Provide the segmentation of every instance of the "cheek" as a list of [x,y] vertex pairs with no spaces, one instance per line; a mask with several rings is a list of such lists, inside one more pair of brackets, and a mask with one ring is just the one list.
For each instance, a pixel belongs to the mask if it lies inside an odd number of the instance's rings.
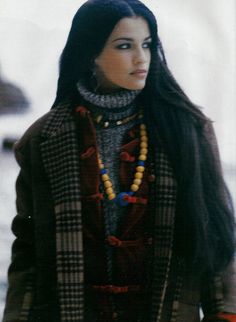
[[118,74],[122,73],[128,66],[128,57],[126,57],[123,55],[115,55],[114,53],[112,54],[104,55],[100,61],[98,61],[98,65],[99,65],[103,72],[103,73],[111,75]]
[[151,52],[149,51],[147,55],[147,59],[149,66],[151,62]]

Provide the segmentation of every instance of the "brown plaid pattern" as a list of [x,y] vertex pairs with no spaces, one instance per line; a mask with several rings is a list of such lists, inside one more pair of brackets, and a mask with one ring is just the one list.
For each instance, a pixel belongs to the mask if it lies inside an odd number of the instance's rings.
[[34,285],[33,279],[34,273],[32,269],[28,274],[27,279],[26,286],[26,290],[23,299],[19,321],[28,321],[29,311],[31,307],[34,291],[33,293]]
[[160,322],[162,310],[166,290],[169,273],[172,254],[172,247],[174,231],[175,208],[176,202],[177,185],[174,177],[172,168],[169,163],[163,150],[160,148],[155,152],[154,161],[154,172],[157,178],[153,193],[151,209],[153,209],[154,215],[154,255],[152,271],[153,276],[152,279],[152,297],[151,318],[151,322]]
[[204,304],[204,310],[211,313],[212,315],[217,313],[218,312],[223,312],[224,310],[224,301],[223,294],[222,289],[223,291],[223,285],[221,276],[218,275],[213,278],[212,279],[209,284],[205,293]]
[[[56,235],[57,257],[57,272],[61,317],[62,322],[77,321],[83,321],[84,307],[83,299],[84,295],[83,283],[84,279],[83,262],[83,247],[82,224],[80,193],[78,151],[75,128],[72,116],[67,108],[61,108],[61,112],[57,114],[57,110],[53,111],[42,133],[46,136],[50,135],[50,138],[41,145],[41,149],[45,167],[47,171],[50,181],[54,200],[54,207],[56,219]],[[60,135],[54,135],[59,129]],[[64,120],[62,126],[59,125]]]
[[[56,219],[57,272],[61,318],[61,322],[84,321],[84,270],[82,224],[79,172],[79,154],[76,137],[75,125],[71,110],[66,106],[61,106],[51,111],[41,134],[45,139],[41,146],[41,152],[45,168],[50,181],[54,202],[54,207]],[[153,170],[157,179],[150,196],[150,211],[154,218],[154,254],[152,266],[152,290],[150,322],[162,322],[162,312],[171,264],[173,243],[177,187],[172,168],[163,150],[159,149],[154,154]],[[175,322],[178,316],[179,298],[182,284],[181,267],[181,262],[176,275],[176,280],[174,284],[171,322]],[[214,280],[209,301],[216,307],[211,309],[217,311],[221,305],[222,291],[219,280]],[[21,321],[26,321],[31,301],[25,301]]]

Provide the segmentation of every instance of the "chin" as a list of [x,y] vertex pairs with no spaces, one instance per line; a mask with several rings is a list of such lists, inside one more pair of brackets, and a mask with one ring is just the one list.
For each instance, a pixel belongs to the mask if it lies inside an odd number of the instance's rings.
[[145,87],[146,83],[147,82],[141,82],[143,83],[133,84],[128,84],[125,86],[122,87],[129,90],[141,90]]

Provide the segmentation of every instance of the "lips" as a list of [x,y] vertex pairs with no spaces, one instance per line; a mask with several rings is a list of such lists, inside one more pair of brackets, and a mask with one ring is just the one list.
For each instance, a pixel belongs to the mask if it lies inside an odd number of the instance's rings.
[[135,75],[140,75],[138,74],[142,75],[147,74],[147,70],[143,69],[140,69],[136,70],[130,74]]

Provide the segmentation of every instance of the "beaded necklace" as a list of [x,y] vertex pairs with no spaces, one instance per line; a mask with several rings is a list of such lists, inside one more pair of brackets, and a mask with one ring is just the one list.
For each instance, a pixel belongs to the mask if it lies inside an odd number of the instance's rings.
[[108,171],[105,167],[100,155],[98,155],[98,160],[101,178],[104,185],[105,191],[109,200],[115,202],[121,206],[126,206],[130,203],[135,202],[134,194],[138,191],[140,186],[142,182],[143,175],[145,170],[145,162],[147,158],[148,150],[148,138],[145,124],[141,122],[140,127],[140,153],[138,159],[136,170],[134,177],[133,183],[130,188],[130,191],[126,192],[120,192],[118,195],[114,192],[112,183],[109,176]]

